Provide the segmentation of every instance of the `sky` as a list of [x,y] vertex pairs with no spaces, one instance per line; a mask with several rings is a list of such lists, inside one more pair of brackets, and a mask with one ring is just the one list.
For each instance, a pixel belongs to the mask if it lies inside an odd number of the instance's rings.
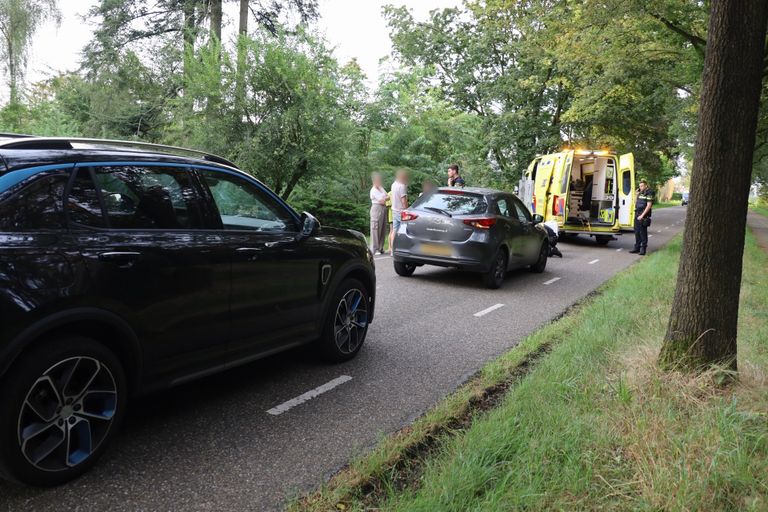
[[[391,47],[389,32],[381,12],[384,5],[390,4],[407,6],[418,20],[425,20],[431,10],[459,6],[462,0],[319,0],[320,12],[319,28],[332,46],[339,61],[344,63],[355,57],[369,79],[369,85],[377,84],[379,73],[379,60],[390,53]],[[28,63],[27,82],[31,83],[45,78],[55,73],[76,69],[81,51],[89,42],[93,26],[84,21],[82,17],[96,0],[58,0],[62,16],[61,24],[57,27],[52,23],[46,23],[36,34]],[[229,26],[233,25],[237,7],[235,1],[226,4]]]

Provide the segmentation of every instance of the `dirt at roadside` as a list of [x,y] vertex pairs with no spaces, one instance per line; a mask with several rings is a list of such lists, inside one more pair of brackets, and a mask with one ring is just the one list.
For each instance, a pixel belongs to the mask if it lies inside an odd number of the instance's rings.
[[759,214],[754,212],[748,212],[747,225],[751,229],[757,240],[758,246],[765,251],[768,252],[768,217]]

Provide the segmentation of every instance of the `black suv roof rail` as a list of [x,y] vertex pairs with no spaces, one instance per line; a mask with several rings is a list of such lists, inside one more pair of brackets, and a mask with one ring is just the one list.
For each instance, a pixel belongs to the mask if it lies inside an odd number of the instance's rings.
[[12,134],[0,134],[0,138],[9,138],[13,140],[0,141],[0,149],[74,149],[73,143],[79,143],[91,145],[100,145],[112,149],[140,149],[160,153],[175,153],[181,156],[192,156],[216,163],[238,168],[234,163],[222,157],[202,151],[174,146],[137,141],[68,137],[41,137]]

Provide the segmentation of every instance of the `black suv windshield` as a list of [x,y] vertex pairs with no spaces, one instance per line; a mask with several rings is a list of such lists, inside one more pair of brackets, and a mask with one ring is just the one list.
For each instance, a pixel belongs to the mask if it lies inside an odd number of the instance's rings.
[[488,206],[483,196],[459,191],[454,192],[438,192],[419,198],[412,207],[445,214],[452,216],[455,215],[473,215],[486,213]]

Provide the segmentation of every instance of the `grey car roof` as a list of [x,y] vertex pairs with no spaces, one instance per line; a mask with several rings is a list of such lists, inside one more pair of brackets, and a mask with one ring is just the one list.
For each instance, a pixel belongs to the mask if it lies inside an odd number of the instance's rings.
[[[461,190],[470,193],[485,195],[513,194],[510,192],[506,192],[494,189],[478,187],[460,187],[458,190]],[[451,187],[445,186],[443,187],[439,187],[438,190],[440,192],[453,191],[457,190],[457,188],[458,187]]]

